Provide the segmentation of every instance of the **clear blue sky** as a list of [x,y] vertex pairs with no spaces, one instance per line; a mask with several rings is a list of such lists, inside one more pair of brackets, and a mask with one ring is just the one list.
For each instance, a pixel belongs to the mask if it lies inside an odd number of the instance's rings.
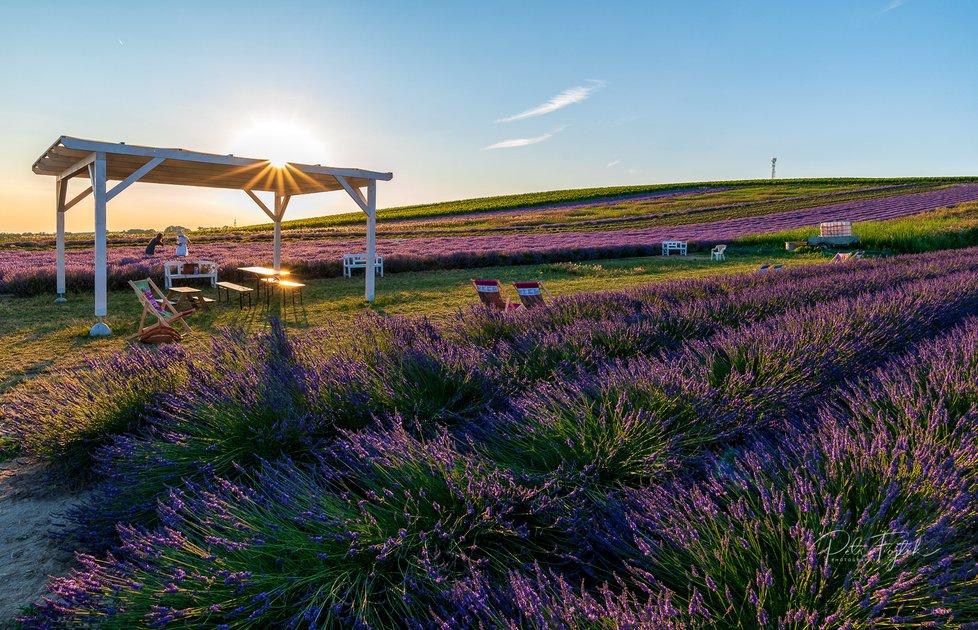
[[[53,178],[32,175],[30,164],[60,135],[267,157],[261,139],[248,131],[274,120],[304,131],[285,135],[300,160],[394,172],[394,181],[379,185],[380,206],[539,190],[611,185],[767,177],[773,155],[782,177],[978,175],[978,3],[970,0],[688,0],[628,2],[311,2],[98,2],[10,2],[0,26],[0,190],[0,231],[54,230]],[[142,185],[131,189],[109,204],[109,229],[260,222],[265,216],[241,193]],[[288,219],[353,208],[341,193],[292,202]],[[91,230],[89,201],[69,211],[68,230]]]

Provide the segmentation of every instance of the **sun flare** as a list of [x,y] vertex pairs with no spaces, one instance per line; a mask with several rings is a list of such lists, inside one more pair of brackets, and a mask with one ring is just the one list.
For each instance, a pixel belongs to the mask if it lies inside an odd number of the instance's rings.
[[280,120],[265,120],[256,123],[238,134],[233,140],[231,152],[238,156],[268,159],[273,166],[281,167],[288,163],[322,164],[326,163],[325,148],[308,129],[297,123]]

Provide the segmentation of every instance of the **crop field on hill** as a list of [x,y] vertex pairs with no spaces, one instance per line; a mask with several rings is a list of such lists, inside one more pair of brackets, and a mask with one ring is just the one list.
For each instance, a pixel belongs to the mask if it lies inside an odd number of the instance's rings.
[[[727,191],[732,201],[755,201],[799,194],[816,194],[892,186],[936,186],[958,183],[974,182],[976,178],[962,177],[924,178],[894,178],[876,179],[854,178],[724,181],[616,187],[554,191],[472,199],[379,210],[378,219],[380,223],[446,218],[470,215],[497,214],[526,209],[545,209],[583,203],[592,208],[630,197],[642,197],[651,198],[676,194],[696,194],[710,188]],[[362,224],[362,218],[358,212],[285,222],[285,227],[292,229],[335,227]],[[249,230],[268,231],[269,225],[248,226]]]
[[[384,255],[387,272],[439,268],[461,268],[511,264],[565,261],[656,254],[663,239],[683,239],[699,245],[727,242],[757,233],[810,227],[824,220],[876,221],[917,214],[978,199],[978,184],[942,184],[922,183],[898,186],[865,186],[854,192],[850,183],[826,192],[824,184],[802,196],[799,183],[769,187],[759,200],[756,188],[695,190],[691,195],[664,193],[655,209],[630,203],[610,207],[617,214],[600,219],[588,218],[586,222],[561,222],[561,215],[538,214],[536,219],[518,226],[478,230],[469,224],[453,225],[454,220],[415,225],[406,232],[378,236],[378,253]],[[340,276],[342,254],[364,250],[363,237],[344,233],[321,234],[287,234],[283,241],[283,265],[308,277]],[[0,250],[0,292],[34,296],[53,287],[55,253],[52,247],[22,249],[9,245]],[[271,247],[267,242],[194,239],[192,258],[219,262],[223,276],[233,276],[236,267],[270,263]],[[145,257],[143,244],[109,247],[109,288],[125,288],[127,280],[148,277],[161,278],[161,257]],[[89,290],[92,285],[93,248],[71,248],[67,255],[68,290]],[[753,201],[730,202],[732,193],[753,197]]]
[[978,358],[978,248],[670,283],[559,299],[549,308],[506,315],[473,308],[437,324],[425,319],[365,316],[352,325],[288,334],[279,325],[258,333],[227,331],[199,347],[131,351],[17,390],[4,407],[4,433],[29,453],[51,458],[65,478],[90,481],[93,496],[74,511],[61,540],[84,551],[74,576],[53,580],[47,600],[22,614],[23,625],[295,627],[651,627],[880,627],[962,626],[978,623],[976,389]]

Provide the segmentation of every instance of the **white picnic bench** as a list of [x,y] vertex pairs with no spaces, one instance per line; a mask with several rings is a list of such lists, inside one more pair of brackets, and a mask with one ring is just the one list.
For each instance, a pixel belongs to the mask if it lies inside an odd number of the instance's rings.
[[687,255],[687,241],[670,240],[662,242],[662,256],[669,256],[671,251],[675,251],[683,256]]
[[[343,256],[343,273],[344,277],[352,277],[352,269],[366,269],[366,254],[347,254]],[[379,255],[375,255],[375,270],[382,278],[384,275],[383,260],[383,256]]]
[[218,272],[218,263],[211,261],[195,261],[191,262],[181,261],[164,262],[164,271],[165,289],[168,290],[172,288],[172,284],[174,280],[194,279],[209,279],[212,287],[216,287]]

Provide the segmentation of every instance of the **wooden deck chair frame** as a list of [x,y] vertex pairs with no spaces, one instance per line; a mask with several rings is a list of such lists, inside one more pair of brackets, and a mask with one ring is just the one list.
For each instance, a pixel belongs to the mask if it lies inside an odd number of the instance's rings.
[[[147,279],[138,281],[128,281],[143,306],[143,311],[138,326],[138,331],[131,337],[138,337],[158,328],[176,328],[175,324],[180,324],[189,332],[193,332],[190,326],[183,318],[194,312],[194,308],[183,312],[177,311],[173,304],[167,299],[165,293],[148,277]],[[156,323],[146,327],[147,314],[156,318]],[[149,291],[151,295],[147,295],[145,291]]]
[[543,296],[543,292],[552,299],[552,296],[540,281],[527,281],[525,282],[514,282],[512,283],[519,297],[524,308],[532,308],[546,305]]
[[478,293],[481,303],[489,308],[503,312],[507,312],[523,308],[522,304],[512,302],[508,296],[504,296],[501,283],[497,280],[480,280],[472,279],[472,283]]

